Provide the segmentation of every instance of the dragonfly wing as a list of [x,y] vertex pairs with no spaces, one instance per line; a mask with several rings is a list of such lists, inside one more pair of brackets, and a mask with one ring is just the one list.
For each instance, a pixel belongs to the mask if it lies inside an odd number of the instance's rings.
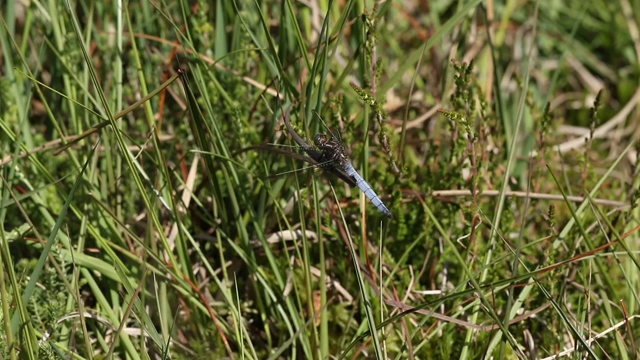
[[[344,170],[334,165],[330,166],[322,165],[326,161],[323,161],[321,153],[315,150],[311,152],[314,156],[306,156],[273,146],[265,145],[254,145],[242,149],[232,154],[234,157],[237,155],[247,151],[263,151],[282,155],[306,162],[314,166],[323,168],[332,174],[346,182],[349,186],[354,187],[356,186],[356,181],[345,173]],[[276,177],[279,175],[268,176],[271,177]]]
[[364,179],[355,169],[349,162],[344,162],[343,166],[346,173],[355,179],[356,183],[361,190],[378,209],[388,217],[392,219],[392,214],[372,188]]
[[255,151],[255,150],[268,152],[275,153],[293,158],[299,160],[307,162],[313,165],[317,165],[319,163],[315,159],[290,151],[282,149],[272,145],[256,145],[247,147],[233,153],[232,156],[234,157],[242,153],[249,151]]
[[335,166],[326,169],[344,181],[351,187],[355,187],[357,184],[356,180],[351,176],[350,176],[343,170]]

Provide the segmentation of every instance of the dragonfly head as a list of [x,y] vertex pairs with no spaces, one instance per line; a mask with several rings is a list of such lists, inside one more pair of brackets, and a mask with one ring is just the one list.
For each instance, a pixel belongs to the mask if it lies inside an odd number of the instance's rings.
[[314,142],[316,146],[321,147],[329,141],[329,136],[325,134],[316,134],[314,138]]

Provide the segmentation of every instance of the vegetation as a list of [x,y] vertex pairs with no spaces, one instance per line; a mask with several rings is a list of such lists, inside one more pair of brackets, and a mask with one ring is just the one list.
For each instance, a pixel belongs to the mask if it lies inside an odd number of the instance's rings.
[[[636,359],[640,332],[638,201],[640,6],[638,1],[388,1],[171,1],[79,2],[3,2],[0,33],[0,245],[0,357],[4,359],[198,359],[221,358],[254,359],[416,359],[547,358],[552,357]],[[298,149],[283,121],[287,113],[296,131],[310,142],[315,134],[337,128],[355,166],[394,214],[389,220],[364,195],[324,169],[310,168],[308,155]]]

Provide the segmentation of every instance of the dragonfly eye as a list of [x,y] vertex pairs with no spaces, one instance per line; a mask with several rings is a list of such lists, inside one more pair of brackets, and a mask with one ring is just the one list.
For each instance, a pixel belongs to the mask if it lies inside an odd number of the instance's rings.
[[315,145],[319,147],[328,142],[329,138],[326,134],[318,134],[314,137],[314,141]]

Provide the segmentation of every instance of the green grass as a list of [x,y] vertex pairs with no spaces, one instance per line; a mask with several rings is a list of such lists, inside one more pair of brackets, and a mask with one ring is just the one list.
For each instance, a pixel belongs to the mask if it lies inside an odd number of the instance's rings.
[[[447,1],[368,2],[366,1],[129,2],[119,9],[113,2],[31,2],[28,8],[13,2],[2,3],[0,31],[0,245],[0,358],[251,359],[420,359],[545,358],[560,354],[574,358],[636,359],[640,329],[637,150],[640,3],[634,0],[517,2]],[[355,188],[278,150],[294,144],[282,120],[289,109],[293,126],[309,140],[328,127],[338,129],[356,167],[394,213],[390,221]]]

